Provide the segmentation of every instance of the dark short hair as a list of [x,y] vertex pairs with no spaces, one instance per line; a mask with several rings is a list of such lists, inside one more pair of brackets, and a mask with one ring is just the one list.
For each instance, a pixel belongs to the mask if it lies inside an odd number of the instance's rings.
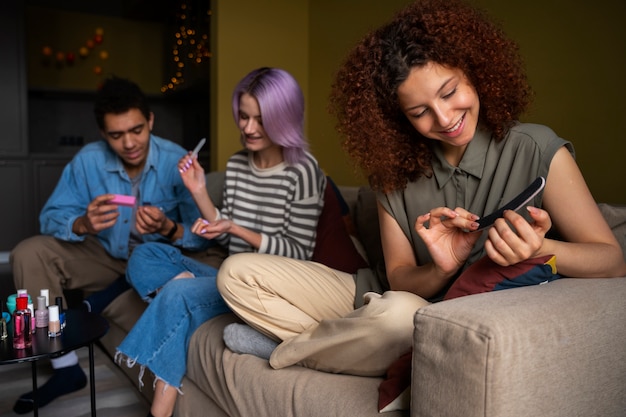
[[150,109],[148,101],[145,95],[136,83],[120,77],[113,76],[106,79],[98,90],[94,106],[94,112],[98,126],[101,130],[105,130],[104,121],[105,114],[121,114],[135,108],[140,110],[148,121],[150,118]]

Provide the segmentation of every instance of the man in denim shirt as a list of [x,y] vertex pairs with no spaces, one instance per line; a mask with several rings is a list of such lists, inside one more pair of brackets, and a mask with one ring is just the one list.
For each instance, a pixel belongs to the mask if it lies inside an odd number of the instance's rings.
[[[177,162],[188,152],[179,145],[151,134],[154,118],[144,94],[134,82],[114,77],[106,80],[97,95],[94,110],[98,126],[104,139],[84,146],[64,169],[58,184],[40,214],[41,234],[24,240],[13,249],[10,259],[16,288],[26,288],[33,299],[39,295],[41,289],[49,289],[49,301],[62,296],[65,289],[81,289],[91,293],[118,286],[126,290],[124,277],[127,261],[134,247],[144,242],[155,241],[168,242],[185,250],[201,255],[211,242],[190,232],[190,227],[200,214],[178,171]],[[44,406],[57,397],[86,386],[86,377],[80,366],[75,352],[51,360],[55,373],[38,391],[39,407]],[[19,397],[14,409],[19,415],[33,410],[32,392]],[[135,204],[131,206],[118,205],[110,202],[115,193],[135,197]]]

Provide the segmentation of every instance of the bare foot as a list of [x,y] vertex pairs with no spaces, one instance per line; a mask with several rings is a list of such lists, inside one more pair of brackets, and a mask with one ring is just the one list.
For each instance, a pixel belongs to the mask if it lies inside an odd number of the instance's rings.
[[[172,278],[172,280],[187,278],[195,278],[194,274],[188,271],[184,271]],[[162,288],[158,288],[158,289],[148,295],[148,297],[152,298],[152,299],[160,292]]]
[[174,277],[173,279],[190,278],[195,278],[195,275],[192,273],[188,271],[184,271]]

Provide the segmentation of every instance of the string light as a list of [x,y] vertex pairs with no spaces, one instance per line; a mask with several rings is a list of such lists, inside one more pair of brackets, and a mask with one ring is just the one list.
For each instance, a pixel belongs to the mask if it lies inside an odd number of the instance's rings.
[[[48,45],[43,46],[41,51],[42,55],[42,65],[45,67],[51,67],[59,69],[72,66],[77,65],[87,58],[94,49],[102,44],[104,39],[104,29],[100,27],[95,29],[93,37],[87,38],[84,44],[79,48],[77,52],[71,51],[55,50],[52,46]],[[108,51],[101,49],[98,55],[101,62],[93,67],[93,73],[99,77],[103,72],[102,63],[108,59],[109,55]],[[82,59],[77,61],[77,56]],[[52,65],[54,61],[54,66]]]
[[161,87],[161,92],[165,93],[185,83],[185,74],[187,65],[200,65],[205,60],[211,57],[209,38],[208,34],[210,18],[212,13],[208,6],[203,8],[197,3],[204,3],[197,0],[193,6],[191,1],[187,0],[183,0],[178,11],[177,10],[174,38],[171,54],[172,66],[172,75],[169,77],[168,82]]

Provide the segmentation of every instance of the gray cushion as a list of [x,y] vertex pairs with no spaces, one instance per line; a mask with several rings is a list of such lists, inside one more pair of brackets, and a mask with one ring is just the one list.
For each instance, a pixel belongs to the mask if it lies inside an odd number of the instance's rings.
[[610,204],[600,203],[598,205],[609,226],[610,226],[622,249],[626,261],[626,206],[608,205]]
[[209,196],[213,202],[215,206],[219,208],[222,206],[223,198],[223,189],[225,177],[225,171],[214,171],[206,174],[206,186]]

